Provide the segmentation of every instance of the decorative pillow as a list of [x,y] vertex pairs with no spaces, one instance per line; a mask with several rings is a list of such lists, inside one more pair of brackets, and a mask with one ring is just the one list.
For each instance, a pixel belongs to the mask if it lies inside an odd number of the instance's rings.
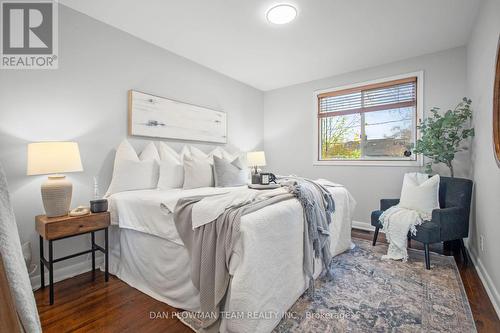
[[193,146],[188,146],[188,148],[189,154],[193,156],[193,157],[209,159],[209,162],[213,163],[211,158],[212,157],[211,153],[208,154]]
[[189,189],[203,187],[210,187],[214,186],[213,172],[212,167],[207,157],[202,157],[198,155],[192,154],[188,154],[184,156],[184,178],[183,189]]
[[107,192],[106,196],[116,193],[126,191],[146,189],[153,189],[157,187],[158,179],[158,166],[156,161],[140,161],[122,160],[119,165],[116,172],[114,172],[112,180]]
[[188,146],[184,146],[179,154],[178,152],[177,152],[169,146],[164,142],[159,142],[159,150],[160,160],[164,160],[167,156],[174,157],[180,161],[182,162],[184,156],[188,154],[190,154],[189,148]]
[[199,149],[193,146],[189,146],[189,152],[193,155],[200,158],[207,158],[212,165],[213,163],[213,157],[215,156],[219,158],[223,158],[230,162],[234,160],[238,155],[234,156],[223,149],[224,148],[218,147],[214,148],[211,152],[207,153],[205,153]]
[[154,143],[150,142],[143,150],[140,155],[140,160],[145,161],[155,161],[159,162],[160,160],[160,156],[158,151]]
[[217,147],[211,151],[208,155],[208,157],[210,160],[211,164],[215,163],[214,162],[214,157],[223,158],[224,158],[225,150],[220,147]]
[[137,155],[136,151],[128,141],[128,140],[124,139],[120,144],[117,149],[116,151],[114,165],[114,170],[117,168],[122,160],[140,161],[139,157]]
[[234,159],[232,162],[228,162],[225,158],[220,158],[215,156],[213,157],[214,163],[214,178],[216,187],[228,187],[245,185],[247,183],[248,177],[247,171],[244,167],[242,163],[239,158]]
[[439,209],[439,187],[440,179],[439,175],[434,175],[433,177],[429,178],[427,174],[417,173],[407,173],[404,177],[399,207],[415,210],[423,214],[427,217],[431,217],[433,209]]
[[[124,191],[156,188],[158,181],[158,164],[154,159],[154,153],[151,148],[156,149],[153,143],[147,146],[144,154],[141,154],[141,158],[146,158],[149,160],[141,160],[129,142],[125,138],[117,149],[113,170],[113,175],[111,183],[105,196],[106,197],[115,193]],[[153,147],[149,146],[153,144]]]
[[160,174],[158,184],[158,188],[162,190],[170,189],[175,188],[182,188],[184,180],[184,175],[183,160],[184,156],[188,154],[187,148],[185,146],[180,154],[163,142],[160,142],[159,146],[160,148]]
[[231,154],[225,150],[222,150],[222,158],[226,159],[228,161],[233,161],[237,158],[239,158],[240,162],[242,165],[246,165],[246,163],[239,152]]

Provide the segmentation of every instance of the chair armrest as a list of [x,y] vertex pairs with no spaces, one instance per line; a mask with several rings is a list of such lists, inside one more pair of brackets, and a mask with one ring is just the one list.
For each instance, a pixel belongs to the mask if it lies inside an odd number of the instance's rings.
[[468,237],[468,215],[467,217],[465,209],[457,207],[449,207],[451,208],[437,209],[433,210],[432,215],[432,222],[436,223],[440,226],[441,240],[445,241],[450,240],[454,240],[462,238]]
[[400,199],[381,199],[380,202],[380,210],[384,211],[395,205],[399,204]]

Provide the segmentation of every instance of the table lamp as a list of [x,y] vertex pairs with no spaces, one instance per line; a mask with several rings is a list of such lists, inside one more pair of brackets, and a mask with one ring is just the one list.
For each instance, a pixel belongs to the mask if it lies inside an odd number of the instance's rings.
[[266,164],[265,154],[264,151],[255,151],[253,152],[248,152],[247,155],[247,161],[248,165],[252,166],[253,170],[252,175],[252,184],[256,184],[260,183],[260,177],[258,171],[258,167],[261,166],[265,166]]
[[28,144],[27,155],[27,175],[36,175],[49,174],[48,179],[41,186],[41,194],[44,207],[47,217],[54,217],[67,215],[69,211],[72,197],[72,184],[65,176],[59,173],[65,173],[83,171],[78,144],[75,142],[40,142]]

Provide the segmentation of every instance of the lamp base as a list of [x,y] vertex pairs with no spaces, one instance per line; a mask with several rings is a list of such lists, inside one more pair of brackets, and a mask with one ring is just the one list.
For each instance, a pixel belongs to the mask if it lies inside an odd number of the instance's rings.
[[64,175],[50,175],[47,180],[42,184],[41,189],[42,200],[47,217],[55,217],[67,215],[69,211],[72,197],[72,185],[70,181],[68,181]]

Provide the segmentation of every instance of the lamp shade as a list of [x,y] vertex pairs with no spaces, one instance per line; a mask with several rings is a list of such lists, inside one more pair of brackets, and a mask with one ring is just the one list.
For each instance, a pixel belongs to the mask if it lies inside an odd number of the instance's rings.
[[264,151],[257,151],[253,152],[248,152],[247,155],[247,161],[248,165],[253,166],[265,166],[266,164],[266,160]]
[[75,142],[41,142],[37,143],[32,143],[28,144],[27,155],[27,175],[36,175],[74,172],[83,171],[78,144]]

